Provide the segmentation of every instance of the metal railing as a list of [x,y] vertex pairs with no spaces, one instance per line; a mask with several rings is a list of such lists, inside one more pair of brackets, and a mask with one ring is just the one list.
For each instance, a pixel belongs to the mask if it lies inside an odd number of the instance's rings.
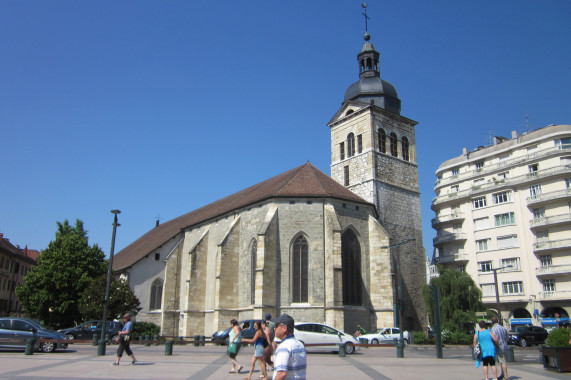
[[465,218],[464,213],[460,212],[454,212],[456,213],[445,215],[439,216],[435,218],[432,219],[432,225],[433,227],[440,224],[455,220],[461,220]]
[[567,299],[571,298],[571,291],[567,290],[562,291],[556,290],[552,291],[547,291],[539,292],[538,295],[538,300],[554,300]]
[[437,244],[445,242],[460,240],[466,240],[466,233],[451,233],[444,235],[438,236],[433,239],[433,244]]
[[538,276],[547,275],[564,274],[571,273],[571,264],[566,264],[562,265],[554,265],[544,266],[536,268],[536,275]]
[[571,213],[566,213],[568,214],[563,214],[547,217],[535,218],[531,220],[530,221],[530,228],[532,228],[549,225],[562,223],[571,222]]
[[571,248],[571,238],[567,238],[569,239],[549,240],[539,241],[534,243],[533,245],[534,249],[535,252],[548,250],[562,248]]
[[571,197],[571,188],[566,189],[542,194],[538,194],[532,197],[526,198],[528,206],[533,205],[540,203],[558,199],[562,198]]

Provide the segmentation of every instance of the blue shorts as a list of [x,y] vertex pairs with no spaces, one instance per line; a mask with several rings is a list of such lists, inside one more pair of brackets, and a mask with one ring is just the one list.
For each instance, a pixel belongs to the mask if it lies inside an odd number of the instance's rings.
[[258,344],[260,345],[255,345],[255,352],[254,356],[256,357],[260,357],[260,359],[263,355],[264,348],[262,344]]

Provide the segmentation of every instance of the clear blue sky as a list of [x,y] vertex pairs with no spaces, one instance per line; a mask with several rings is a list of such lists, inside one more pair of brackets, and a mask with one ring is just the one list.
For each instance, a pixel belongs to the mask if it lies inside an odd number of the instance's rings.
[[[116,253],[155,226],[157,216],[166,221],[310,161],[325,173],[330,174],[330,134],[326,124],[338,109],[348,86],[359,78],[356,56],[363,42],[364,22],[360,1],[117,1],[47,1],[7,0],[0,2],[0,123],[1,149],[0,230],[13,244],[41,250],[54,238],[57,221],[82,219],[92,242],[109,252],[113,218],[110,209],[120,209]],[[402,101],[402,115],[419,122],[416,133],[420,175],[424,244],[428,255],[432,254],[431,202],[436,169],[443,161],[461,154],[463,146],[471,149],[489,142],[489,134],[509,136],[512,130],[524,131],[552,124],[571,123],[571,1],[504,0],[458,1],[369,1],[369,32],[380,57],[381,77],[395,86]]]

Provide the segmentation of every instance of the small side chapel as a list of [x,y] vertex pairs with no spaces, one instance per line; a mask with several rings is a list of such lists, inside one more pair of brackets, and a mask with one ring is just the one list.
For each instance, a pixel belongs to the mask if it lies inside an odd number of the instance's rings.
[[[210,335],[229,326],[229,320],[261,319],[268,312],[275,316],[286,312],[297,320],[323,323],[352,334],[358,323],[368,330],[383,326],[398,325],[397,312],[402,310],[405,329],[422,329],[426,324],[426,314],[422,297],[422,288],[426,278],[420,214],[420,199],[414,127],[417,123],[400,115],[401,103],[393,86],[380,78],[379,57],[367,34],[358,58],[360,79],[348,88],[342,106],[330,121],[332,154],[331,177],[307,163],[155,227],[118,253],[114,258],[113,271],[125,278],[141,302],[142,309],[136,320],[153,322],[161,326],[161,334],[175,336]],[[390,248],[404,241],[409,243],[400,246],[402,280],[399,295],[395,258]]]

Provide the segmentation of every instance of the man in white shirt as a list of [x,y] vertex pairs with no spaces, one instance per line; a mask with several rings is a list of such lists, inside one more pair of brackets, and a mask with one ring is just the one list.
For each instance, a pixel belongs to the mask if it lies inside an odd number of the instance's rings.
[[306,351],[304,345],[294,337],[294,319],[287,314],[283,314],[275,320],[275,336],[282,340],[275,352],[273,380],[288,380],[292,379],[301,380],[306,380]]

